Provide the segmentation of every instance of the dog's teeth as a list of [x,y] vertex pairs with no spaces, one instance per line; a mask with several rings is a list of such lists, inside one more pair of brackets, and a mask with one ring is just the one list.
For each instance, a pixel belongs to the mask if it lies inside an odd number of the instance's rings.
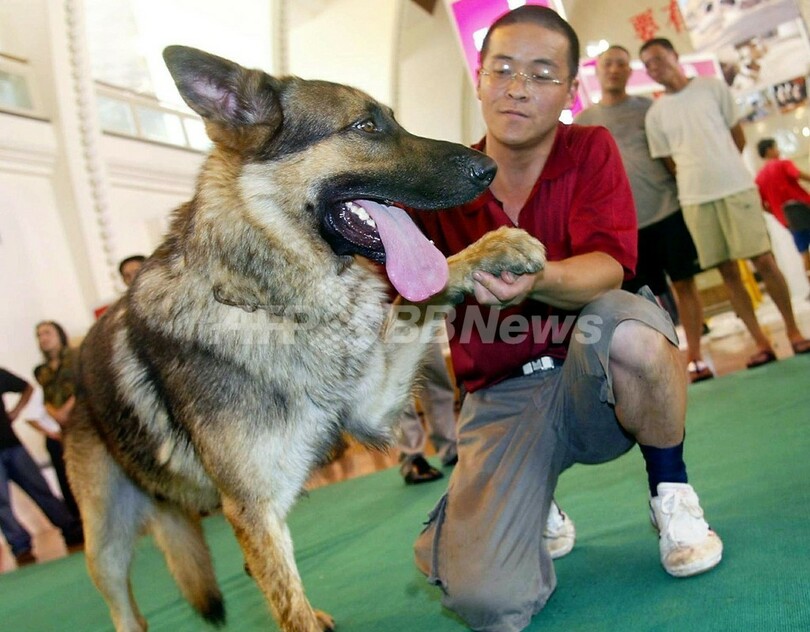
[[359,205],[350,201],[344,202],[344,208],[353,214],[361,221],[371,228],[377,229],[377,226],[373,219],[365,209]]
[[351,202],[347,202],[346,205],[347,209],[360,219],[362,221],[368,225],[376,228],[376,225],[371,217],[365,209],[358,205]]

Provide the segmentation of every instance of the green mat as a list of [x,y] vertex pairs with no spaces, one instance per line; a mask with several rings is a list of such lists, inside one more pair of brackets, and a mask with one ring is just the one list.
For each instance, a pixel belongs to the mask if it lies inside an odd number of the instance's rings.
[[[582,631],[715,631],[810,630],[810,488],[810,357],[797,357],[690,387],[687,452],[690,480],[697,489],[708,518],[725,542],[724,562],[711,573],[681,581],[667,576],[658,562],[657,539],[647,517],[644,465],[637,449],[615,462],[598,466],[576,466],[563,475],[556,496],[577,524],[578,538],[574,552],[556,563],[559,585],[548,605],[534,620],[529,630]],[[302,498],[289,518],[298,562],[312,604],[334,616],[342,632],[457,632],[467,628],[441,606],[439,590],[428,585],[412,564],[411,545],[426,514],[442,492],[442,482],[407,488],[395,469],[321,488]],[[112,629],[105,605],[87,577],[82,554],[0,576],[0,629],[11,631],[98,631]],[[219,515],[204,521],[226,605],[229,631],[275,630],[262,596],[242,570],[242,558],[230,529]],[[152,631],[188,632],[209,629],[182,599],[150,538],[140,542],[133,573],[133,590]]]

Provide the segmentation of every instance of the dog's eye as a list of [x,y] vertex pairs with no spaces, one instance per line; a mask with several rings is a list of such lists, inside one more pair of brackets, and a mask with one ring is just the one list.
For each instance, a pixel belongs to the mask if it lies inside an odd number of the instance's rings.
[[369,133],[375,133],[379,131],[379,128],[376,124],[372,119],[366,119],[355,124],[355,128],[362,132]]

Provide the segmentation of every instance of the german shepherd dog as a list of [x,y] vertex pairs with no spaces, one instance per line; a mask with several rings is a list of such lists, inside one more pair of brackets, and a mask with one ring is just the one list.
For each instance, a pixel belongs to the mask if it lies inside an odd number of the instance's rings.
[[435,250],[400,207],[434,210],[463,203],[477,196],[493,179],[496,165],[484,155],[462,146],[413,136],[397,125],[390,110],[356,89],[326,82],[274,77],[194,49],[172,46],[163,55],[184,101],[203,117],[214,146],[199,175],[193,199],[176,210],[166,238],[147,261],[130,289],[91,329],[81,347],[77,401],[65,434],[69,475],[84,519],[88,572],[109,606],[116,631],[143,631],[147,626],[133,599],[128,574],[136,538],[143,531],[151,532],[185,598],[208,622],[223,624],[226,614],[200,524],[200,515],[220,508],[233,528],[250,571],[284,632],[313,632],[333,629],[333,619],[309,605],[296,567],[286,517],[308,477],[344,431],[375,447],[390,442],[395,422],[409,397],[425,344],[396,342],[391,332],[437,326],[441,319],[391,318],[387,283],[370,260],[384,263],[392,284],[413,305],[435,294],[453,301],[472,290],[472,270],[535,272],[544,264],[543,246],[519,229],[501,229],[448,260]]

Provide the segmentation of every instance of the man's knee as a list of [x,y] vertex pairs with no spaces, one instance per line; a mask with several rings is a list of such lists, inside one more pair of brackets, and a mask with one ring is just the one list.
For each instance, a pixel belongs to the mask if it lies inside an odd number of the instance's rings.
[[726,284],[732,283],[737,284],[741,284],[741,276],[738,261],[736,260],[728,260],[718,264],[717,268]]
[[[631,294],[622,290],[611,290],[585,307],[580,316],[580,320],[589,323],[598,321],[596,325],[601,333],[609,336],[609,353],[611,360],[627,361],[633,364],[647,365],[661,359],[662,351],[677,344],[677,336],[671,321],[647,288],[636,294]],[[579,322],[580,329],[583,323]]]
[[774,273],[778,271],[781,275],[781,271],[779,268],[773,253],[770,251],[751,258],[751,261],[758,273],[765,275]]
[[621,289],[614,289],[602,294],[600,297],[589,303],[583,308],[582,314],[588,314],[597,315],[605,317],[623,310],[627,304],[628,298],[636,295]]
[[616,327],[610,347],[611,364],[617,363],[624,369],[640,375],[649,375],[665,364],[671,364],[675,359],[675,353],[676,349],[662,333],[640,321],[634,320],[625,320]]

